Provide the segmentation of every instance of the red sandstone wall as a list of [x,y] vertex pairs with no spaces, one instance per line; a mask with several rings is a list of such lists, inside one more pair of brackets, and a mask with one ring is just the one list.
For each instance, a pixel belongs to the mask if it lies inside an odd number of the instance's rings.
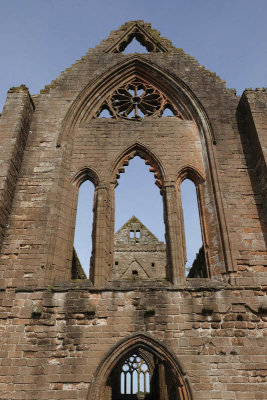
[[[42,94],[34,97],[35,111],[24,92],[8,96],[4,112],[0,119],[1,138],[5,156],[1,166],[2,231],[5,235],[0,262],[1,301],[0,352],[2,358],[0,392],[0,399],[86,399],[92,377],[100,361],[120,340],[140,331],[163,343],[182,363],[195,400],[202,399],[266,399],[266,305],[264,301],[266,286],[266,248],[264,240],[264,190],[261,184],[262,180],[251,167],[251,143],[257,131],[258,143],[262,144],[266,121],[265,101],[258,102],[249,95],[251,129],[247,132],[236,113],[239,99],[232,90],[226,89],[223,81],[200,66],[195,60],[172,47],[165,53],[150,53],[143,56],[137,55],[133,61],[148,79],[150,65],[152,81],[158,75],[171,91],[175,82],[185,89],[186,96],[192,94],[190,106],[204,111],[200,115],[206,121],[183,121],[173,118],[137,121],[89,120],[86,110],[78,107],[101,75],[133,58],[126,54],[104,52],[124,32],[124,27],[104,41],[53,82]],[[120,290],[105,282],[107,266],[111,266],[112,219],[114,178],[112,172],[120,153],[137,141],[157,156],[164,172],[164,188],[168,202],[165,213],[169,213],[168,230],[175,232],[180,218],[176,199],[178,170],[191,163],[204,178],[201,191],[211,273],[214,279],[199,279],[160,286],[121,284]],[[70,270],[78,189],[73,180],[78,172],[89,167],[97,188],[95,234],[97,263],[94,267],[105,288],[93,288],[89,281],[70,283]],[[177,243],[172,243],[173,259],[182,259]],[[202,124],[210,127],[209,132],[200,132]],[[250,143],[243,139],[248,134]],[[97,101],[97,92],[91,100]],[[76,125],[72,132],[70,124]],[[184,95],[177,91],[177,97]]]
[[[158,291],[138,288],[126,291],[116,290],[95,291],[85,286],[82,290],[76,289],[74,284],[73,289],[66,287],[56,288],[46,291],[1,293],[2,304],[1,349],[2,362],[0,369],[1,380],[0,387],[1,399],[87,399],[88,390],[93,375],[101,360],[106,357],[110,349],[122,340],[135,333],[144,333],[165,344],[182,365],[193,392],[195,399],[266,399],[266,316],[258,309],[264,297],[264,291],[233,287],[229,288],[195,289],[189,288],[175,292],[171,290]],[[207,315],[203,309],[208,305],[214,310]],[[41,310],[41,315],[32,314],[37,308]],[[154,315],[146,312],[153,307]]]

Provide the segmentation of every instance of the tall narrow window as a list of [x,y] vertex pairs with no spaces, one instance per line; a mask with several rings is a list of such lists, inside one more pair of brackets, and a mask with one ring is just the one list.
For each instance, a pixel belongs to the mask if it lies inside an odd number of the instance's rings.
[[195,184],[191,180],[187,179],[182,182],[181,187],[182,206],[183,208],[184,222],[186,245],[187,260],[185,268],[186,270],[186,276],[191,277],[206,277],[206,271],[205,260],[202,237],[198,205],[196,189]]
[[[144,161],[139,156],[135,156],[126,168],[125,173],[120,175],[119,184],[115,191],[115,225],[114,248],[114,260],[119,262],[119,268],[113,268],[112,275],[112,279],[117,281],[126,280],[166,280],[166,268],[167,270],[165,235],[165,225],[163,219],[163,200],[159,189],[155,184],[155,178]],[[152,262],[157,266],[154,268],[150,267]],[[156,174],[155,169],[151,167],[149,168]]]
[[92,235],[93,213],[94,184],[87,180],[80,186],[79,190],[76,220],[74,240],[74,247],[72,269],[72,279],[83,279],[89,277],[90,261],[92,247]]
[[[115,191],[115,232],[128,220],[134,215],[161,241],[165,241],[165,227],[163,219],[163,204],[159,189],[156,187],[153,175],[140,157],[136,156],[130,161],[129,166],[125,168],[125,173],[120,175],[119,184]],[[140,237],[140,231],[135,233],[131,233],[131,237]]]

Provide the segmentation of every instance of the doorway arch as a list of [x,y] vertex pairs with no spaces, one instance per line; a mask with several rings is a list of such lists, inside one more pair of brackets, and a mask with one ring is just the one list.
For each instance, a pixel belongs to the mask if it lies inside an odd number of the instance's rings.
[[[192,392],[185,372],[181,364],[163,344],[148,335],[140,334],[135,334],[119,342],[103,359],[98,366],[88,393],[87,400],[159,400],[193,400]],[[132,390],[136,393],[122,393],[121,386],[121,369],[130,358],[134,359],[139,358],[145,364],[149,374],[149,381],[148,390],[144,391]]]

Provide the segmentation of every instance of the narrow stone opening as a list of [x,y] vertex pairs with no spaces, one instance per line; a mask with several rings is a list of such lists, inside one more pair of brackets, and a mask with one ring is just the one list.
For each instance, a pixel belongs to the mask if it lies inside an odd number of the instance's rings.
[[207,277],[206,269],[205,256],[204,252],[201,228],[199,213],[197,194],[195,184],[189,179],[187,179],[182,182],[181,187],[182,209],[183,207],[184,224],[186,244],[186,251],[187,259],[185,267],[187,277],[192,278],[203,277]]
[[77,208],[75,229],[74,238],[74,249],[72,267],[72,279],[85,279],[89,277],[90,263],[92,248],[92,238],[93,216],[93,203],[94,193],[95,189],[93,183],[88,180],[81,185],[79,189],[78,202]]

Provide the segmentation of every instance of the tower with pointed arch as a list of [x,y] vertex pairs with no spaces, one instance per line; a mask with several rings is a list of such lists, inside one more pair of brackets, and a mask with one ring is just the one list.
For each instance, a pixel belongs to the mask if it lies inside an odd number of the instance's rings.
[[[126,23],[64,72],[36,95],[31,96],[25,85],[10,88],[0,121],[1,174],[0,179],[0,277],[1,321],[0,352],[2,359],[0,399],[28,399],[139,400],[264,399],[266,395],[265,377],[267,304],[266,299],[266,160],[267,98],[265,89],[247,90],[240,97],[216,75],[200,65],[143,21],[132,21]],[[162,198],[166,245],[154,239],[141,250],[152,252],[151,243],[166,253],[157,273],[147,273],[154,262],[147,253],[144,263],[152,262],[149,268],[141,266],[136,257],[131,259],[135,265],[116,274],[116,253],[135,251],[133,247],[114,246],[114,192],[121,174],[134,156],[142,158],[153,174]],[[79,186],[89,179],[94,186],[90,275],[86,280],[74,258],[73,243]],[[188,278],[185,273],[186,245],[180,184],[188,178],[196,187],[203,246]],[[144,47],[146,52],[129,54],[123,52],[134,39]],[[141,222],[134,218],[122,229],[140,233]],[[153,234],[144,229],[144,238]],[[139,279],[130,279],[140,271]]]

